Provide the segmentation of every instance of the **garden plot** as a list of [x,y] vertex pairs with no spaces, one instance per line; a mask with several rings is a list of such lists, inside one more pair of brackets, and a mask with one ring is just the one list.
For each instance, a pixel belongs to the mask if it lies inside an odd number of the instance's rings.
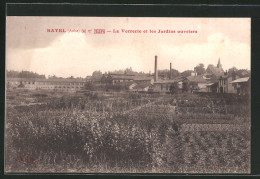
[[246,131],[250,130],[250,126],[248,125],[230,124],[182,124],[181,126],[181,130],[185,132],[190,131],[223,131]]
[[[228,173],[248,173],[250,169],[250,107],[245,103],[239,102],[239,98],[229,99],[199,96],[194,94],[163,95],[134,94],[124,93],[108,95],[100,93],[78,94],[50,94],[46,97],[31,94],[27,92],[16,97],[7,99],[6,122],[6,164],[8,171],[21,172],[33,172],[37,171],[46,172],[98,172],[131,173],[135,172],[156,173],[185,173],[194,171]],[[19,104],[27,98],[40,104],[23,106]],[[213,105],[221,110],[205,110]],[[222,103],[229,107],[224,113]]]

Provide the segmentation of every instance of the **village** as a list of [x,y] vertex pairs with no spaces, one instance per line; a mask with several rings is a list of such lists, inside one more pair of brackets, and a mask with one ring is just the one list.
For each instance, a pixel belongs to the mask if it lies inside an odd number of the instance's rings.
[[130,68],[102,73],[98,71],[94,71],[91,76],[84,78],[47,76],[27,71],[7,71],[6,85],[6,124],[8,143],[6,164],[9,171],[39,171],[45,172],[52,171],[67,172],[67,168],[77,172],[97,172],[101,170],[105,172],[115,172],[123,171],[128,173],[139,172],[147,173],[152,172],[183,173],[205,172],[228,173],[232,171],[238,173],[250,172],[250,71],[238,69],[224,71],[220,59],[216,59],[217,65],[209,65],[203,71],[200,64],[193,69],[180,73],[174,68],[171,61],[167,70],[160,69],[160,59],[156,56],[152,60],[154,67],[153,73],[135,72]]
[[217,65],[208,65],[207,69],[203,72],[198,74],[195,66],[193,70],[188,70],[188,73],[173,76],[173,72],[172,63],[170,63],[169,69],[164,73],[159,74],[158,63],[158,57],[155,55],[154,66],[154,73],[144,74],[127,72],[119,73],[114,73],[98,74],[96,78],[94,74],[85,78],[43,78],[11,77],[7,76],[7,89],[18,89],[41,90],[67,91],[72,92],[85,90],[118,91],[126,91],[142,93],[152,93],[171,94],[183,92],[198,93],[229,93],[241,95],[250,95],[250,72],[246,70],[240,70],[239,73],[235,70],[231,71],[224,71],[222,67],[221,61],[219,58]]

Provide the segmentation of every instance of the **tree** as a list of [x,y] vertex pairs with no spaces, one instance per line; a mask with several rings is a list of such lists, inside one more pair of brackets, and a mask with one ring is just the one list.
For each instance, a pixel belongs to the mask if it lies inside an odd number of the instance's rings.
[[237,74],[241,77],[250,77],[251,75],[251,71],[249,70],[243,69],[239,69],[237,72]]
[[128,68],[126,68],[124,72],[124,74],[132,74],[133,72],[132,67]]
[[174,83],[170,85],[170,94],[177,94],[179,89],[178,83],[176,82],[174,82]]
[[106,78],[107,77],[103,74],[101,78],[101,83],[106,83],[107,82]]
[[94,86],[93,86],[92,82],[86,82],[84,86],[85,88],[85,89],[89,90],[93,90]]
[[172,78],[175,78],[179,76],[180,74],[178,70],[174,69],[172,69]]
[[92,73],[92,77],[93,81],[100,81],[102,77],[102,72],[100,71],[95,71]]
[[40,75],[36,73],[28,71],[20,71],[22,72],[12,70],[11,71],[7,71],[7,77],[16,78],[40,78],[44,79],[46,78],[45,75]]
[[71,77],[67,77],[66,79],[75,79],[74,76],[69,76]]
[[191,70],[187,70],[185,71],[180,74],[184,77],[187,77],[192,75],[190,74],[194,71]]
[[197,73],[197,75],[204,74],[206,71],[204,67],[204,64],[201,63],[195,67],[195,69]]
[[235,67],[231,67],[233,68],[228,69],[228,75],[232,75],[233,73],[238,71],[239,70]]
[[[169,69],[165,69],[163,70],[158,70],[158,75],[161,77],[165,78],[169,78],[170,76],[170,70]],[[172,69],[172,78],[178,77],[180,73],[179,72],[178,70]]]
[[190,88],[190,85],[188,80],[184,80],[183,82],[182,91],[184,92],[188,92]]

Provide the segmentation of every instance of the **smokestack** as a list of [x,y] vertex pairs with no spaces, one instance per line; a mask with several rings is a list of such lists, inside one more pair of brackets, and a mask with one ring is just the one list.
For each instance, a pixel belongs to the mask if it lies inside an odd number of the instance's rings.
[[155,82],[158,81],[158,76],[157,63],[157,56],[155,56],[155,66],[154,79]]
[[172,79],[172,63],[170,63],[170,79]]

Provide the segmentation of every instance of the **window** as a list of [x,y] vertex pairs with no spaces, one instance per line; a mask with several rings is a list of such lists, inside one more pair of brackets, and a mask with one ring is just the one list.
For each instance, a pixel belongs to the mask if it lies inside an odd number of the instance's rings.
[[163,84],[161,84],[161,90],[163,90]]

